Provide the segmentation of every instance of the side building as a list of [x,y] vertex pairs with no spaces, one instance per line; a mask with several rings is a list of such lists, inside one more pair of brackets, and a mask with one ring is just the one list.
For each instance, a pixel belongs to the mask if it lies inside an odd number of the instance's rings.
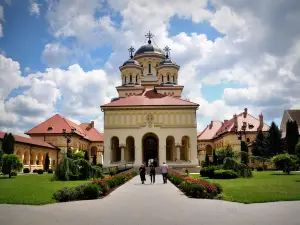
[[251,146],[257,135],[259,131],[266,132],[269,130],[269,126],[264,123],[263,116],[264,115],[260,114],[258,119],[249,114],[246,107],[243,112],[239,114],[234,114],[232,119],[222,121],[212,121],[202,132],[198,133],[198,155],[199,165],[203,161],[205,161],[205,156],[207,153],[211,161],[213,158],[213,149],[221,147],[231,146],[235,152],[241,152],[241,141],[245,141],[248,146],[248,151],[251,155]]
[[[88,151],[91,163],[96,156],[96,162],[103,164],[103,145],[104,135],[97,130],[94,126],[94,121],[87,123],[82,123],[79,125],[60,115],[56,114],[50,118],[25,133],[31,137],[26,137],[15,135],[15,146],[14,153],[21,159],[24,168],[29,168],[31,171],[35,169],[43,169],[45,160],[46,153],[48,153],[50,160],[50,168],[55,169],[61,158],[62,153],[66,153],[68,148],[69,149],[74,152],[79,150]],[[1,142],[5,134],[4,132],[0,132],[0,142]]]

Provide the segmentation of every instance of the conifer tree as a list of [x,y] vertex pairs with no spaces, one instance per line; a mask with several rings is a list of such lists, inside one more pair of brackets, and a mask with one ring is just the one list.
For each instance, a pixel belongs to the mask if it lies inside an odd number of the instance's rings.
[[45,162],[44,167],[45,171],[48,171],[49,169],[50,161],[48,153],[46,153]]
[[265,137],[262,131],[260,130],[257,135],[255,140],[253,144],[252,153],[252,155],[257,156],[262,156],[266,155],[264,153],[264,143]]
[[286,124],[286,138],[287,150],[289,154],[293,154],[295,153],[295,149],[296,145],[297,144],[299,139],[299,135],[298,126],[296,121],[290,121],[288,120]]
[[6,154],[13,154],[14,152],[14,146],[15,140],[14,136],[10,133],[7,135],[6,133],[4,136],[2,146],[3,152]]
[[264,155],[269,157],[272,156],[273,156],[282,152],[280,145],[281,143],[281,132],[275,122],[272,122],[265,139],[264,142]]

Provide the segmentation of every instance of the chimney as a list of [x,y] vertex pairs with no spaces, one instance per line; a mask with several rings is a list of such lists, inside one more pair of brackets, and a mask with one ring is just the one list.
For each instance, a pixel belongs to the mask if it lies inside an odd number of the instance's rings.
[[233,115],[234,121],[234,126],[237,131],[238,129],[238,122],[237,115],[235,114]]
[[213,126],[213,122],[212,120],[209,126],[209,128],[210,130]]
[[224,120],[224,123],[227,123],[228,121],[229,120]]
[[244,113],[244,118],[248,117],[247,116],[247,107],[246,109],[245,107],[244,111],[243,115]]
[[262,130],[264,123],[263,119],[263,115],[262,112],[259,116],[259,125],[258,130]]
[[94,128],[94,121],[91,121],[89,125],[90,128]]

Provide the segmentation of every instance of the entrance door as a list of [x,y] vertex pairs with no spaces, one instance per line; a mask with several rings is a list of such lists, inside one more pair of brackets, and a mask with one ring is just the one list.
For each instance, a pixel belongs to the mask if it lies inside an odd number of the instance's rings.
[[157,159],[158,161],[158,142],[156,137],[151,135],[147,136],[146,136],[143,141],[143,151],[144,149],[143,156],[143,161],[146,162],[146,165],[149,166],[148,163],[149,159]]

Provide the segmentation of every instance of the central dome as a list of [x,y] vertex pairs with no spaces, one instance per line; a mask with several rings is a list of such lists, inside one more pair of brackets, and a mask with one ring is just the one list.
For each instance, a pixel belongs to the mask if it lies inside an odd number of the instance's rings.
[[151,44],[147,44],[142,46],[135,52],[134,56],[135,56],[146,53],[155,53],[159,54],[164,55],[164,51],[150,43]]

